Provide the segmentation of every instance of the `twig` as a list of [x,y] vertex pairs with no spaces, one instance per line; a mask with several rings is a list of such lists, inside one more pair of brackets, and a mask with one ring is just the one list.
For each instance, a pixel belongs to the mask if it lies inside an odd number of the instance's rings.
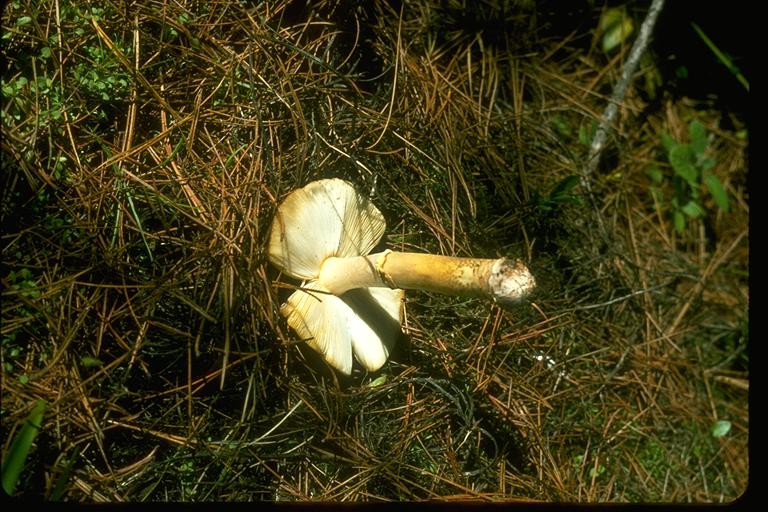
[[[238,447],[246,447],[265,443],[261,442],[282,425],[298,408],[298,407],[304,403],[304,399],[300,399],[285,415],[285,416],[267,431],[255,440],[240,444],[237,444]],[[215,446],[226,445],[233,445],[234,443],[230,441],[212,441],[208,443]]]
[[643,288],[605,302],[574,307],[557,311],[553,315],[561,314],[576,311],[593,309],[605,307],[627,300],[635,296],[655,291],[668,286],[672,283],[663,283],[652,287]]
[[[633,44],[619,80],[614,87],[609,103],[604,112],[591,144],[589,156],[581,177],[581,182],[594,206],[596,205],[592,193],[591,185],[589,179],[598,166],[600,157],[604,149],[608,133],[615,120],[618,113],[618,107],[624,99],[627,88],[639,62],[640,58],[647,48],[651,34],[657,18],[663,6],[664,0],[653,0],[650,8],[642,25],[638,36]],[[599,214],[598,219],[601,228],[605,231]]]

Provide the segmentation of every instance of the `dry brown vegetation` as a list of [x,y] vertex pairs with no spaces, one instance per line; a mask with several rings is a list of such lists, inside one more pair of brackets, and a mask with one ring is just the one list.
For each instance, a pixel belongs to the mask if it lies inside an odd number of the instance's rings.
[[[471,10],[457,2],[372,3],[363,9],[352,2],[266,2],[254,8],[237,2],[103,2],[100,6],[64,0],[10,2],[3,11],[3,84],[2,429],[3,455],[37,399],[45,399],[49,408],[16,492],[21,496],[78,501],[201,500],[462,500],[712,502],[733,500],[748,482],[748,245],[747,144],[740,121],[697,101],[660,97],[652,103],[640,77],[630,90],[598,172],[591,176],[593,199],[576,189],[559,199],[549,194],[559,182],[581,173],[589,149],[579,139],[604,110],[627,50],[606,57],[590,33],[546,34],[542,13],[526,2],[483,3]],[[508,310],[486,302],[408,293],[406,339],[381,372],[340,378],[302,347],[278,313],[280,302],[295,284],[268,265],[264,246],[276,204],[292,189],[324,177],[343,177],[371,194],[389,222],[388,247],[453,255],[525,257],[541,283],[532,303]],[[654,163],[669,172],[659,135],[663,131],[684,142],[692,118],[707,127],[715,172],[731,198],[730,212],[722,212],[704,196],[706,215],[676,232],[667,205],[652,198],[647,170]],[[718,419],[732,422],[723,438],[710,433]],[[470,19],[501,20],[482,32]],[[637,76],[653,76],[652,64]]]

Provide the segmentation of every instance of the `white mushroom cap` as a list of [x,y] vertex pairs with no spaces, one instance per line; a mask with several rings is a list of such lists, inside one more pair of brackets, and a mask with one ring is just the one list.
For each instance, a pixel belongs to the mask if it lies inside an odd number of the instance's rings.
[[270,261],[290,276],[306,280],[318,278],[322,264],[329,256],[344,257],[366,255],[378,244],[386,228],[386,223],[380,211],[366,198],[358,193],[350,183],[340,179],[325,179],[312,182],[305,186],[290,193],[279,207],[272,225],[268,250]]
[[268,250],[270,261],[290,276],[305,280],[301,288],[293,293],[280,308],[291,328],[314,349],[322,354],[328,363],[345,374],[351,374],[353,355],[369,371],[376,371],[386,362],[391,348],[401,331],[403,290],[383,288],[363,288],[351,290],[337,298],[316,281],[323,263],[328,257],[349,257],[366,255],[378,244],[386,227],[383,215],[368,199],[360,195],[348,182],[337,179],[327,179],[313,182],[290,193],[279,207],[272,225]]
[[323,355],[326,361],[335,368],[348,375],[352,372],[352,354],[368,371],[376,371],[384,365],[394,343],[401,331],[403,291],[384,288],[371,288],[351,290],[340,297],[325,292],[316,281],[309,281],[304,288],[293,293],[281,307],[281,313],[287,318],[287,322],[308,345]]

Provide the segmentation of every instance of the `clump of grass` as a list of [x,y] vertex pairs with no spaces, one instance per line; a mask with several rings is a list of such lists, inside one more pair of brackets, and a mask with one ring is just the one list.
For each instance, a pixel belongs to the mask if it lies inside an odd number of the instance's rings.
[[[619,58],[582,45],[584,34],[553,40],[540,30],[548,24],[530,5],[469,7],[424,0],[395,9],[385,4],[279,2],[254,8],[231,2],[142,4],[129,13],[110,1],[95,9],[65,2],[11,2],[4,12],[3,132],[2,385],[3,457],[35,399],[48,402],[46,417],[16,486],[16,494],[74,501],[385,500],[722,501],[737,497],[746,484],[748,356],[746,142],[718,128],[718,114],[684,102],[636,116],[646,106],[631,90],[619,112],[620,127],[587,201],[575,180],[588,155],[587,136],[619,71]],[[277,308],[292,286],[267,264],[265,245],[275,206],[290,190],[326,176],[346,178],[370,194],[389,222],[388,245],[402,249],[489,257],[507,255],[529,258],[541,287],[531,306],[507,310],[487,303],[408,294],[406,338],[380,373],[339,377],[289,332]],[[647,175],[663,130],[679,141],[694,116],[708,129],[715,173],[731,201],[729,211],[690,219],[684,231],[670,227],[666,209],[649,201]],[[726,420],[732,428],[722,436],[712,436],[712,427]],[[586,19],[597,27],[599,12]]]

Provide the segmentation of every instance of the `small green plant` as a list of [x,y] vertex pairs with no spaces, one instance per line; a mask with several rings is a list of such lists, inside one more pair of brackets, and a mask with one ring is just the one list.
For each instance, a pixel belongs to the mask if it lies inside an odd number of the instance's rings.
[[714,438],[721,438],[727,435],[730,431],[732,426],[730,421],[724,420],[717,420],[713,425],[711,429],[711,433]]
[[0,345],[2,352],[2,370],[6,376],[10,375],[14,370],[14,366],[13,362],[19,360],[24,351],[24,347],[17,342],[17,332],[13,331],[3,336]]
[[15,292],[28,299],[33,300],[39,298],[40,292],[37,286],[33,273],[27,268],[22,268],[17,271],[11,271],[8,275],[8,280],[11,284],[8,290]]
[[634,29],[634,25],[632,19],[627,16],[626,9],[623,7],[611,8],[604,11],[600,19],[599,26],[599,30],[602,35],[602,50],[607,54],[624,44],[632,33]]
[[[598,464],[597,466],[591,465],[588,472],[588,477],[591,479],[598,478],[606,472],[606,467],[602,464]],[[578,471],[584,464],[584,456],[581,454],[577,454],[579,455],[574,456],[572,463],[574,468]]]
[[[128,97],[131,78],[108,48],[98,45],[93,45],[85,48],[88,57],[76,65],[73,72],[76,81],[80,89],[85,92],[91,97],[106,102],[120,101]],[[125,56],[131,54],[130,48],[119,40],[115,43]]]
[[[666,152],[666,156],[673,173],[671,178],[674,191],[669,201],[675,229],[679,233],[683,232],[687,224],[687,219],[696,219],[707,213],[702,203],[702,188],[706,189],[719,210],[727,213],[730,207],[727,193],[722,183],[711,170],[715,165],[715,161],[707,154],[708,146],[708,137],[705,127],[697,120],[692,120],[688,128],[689,143],[678,142],[666,133],[661,133],[661,139]],[[664,171],[659,166],[652,166],[646,172],[653,182],[651,192],[659,205],[665,203],[661,187],[666,178]]]
[[178,471],[181,478],[181,490],[182,500],[190,499],[196,494],[196,487],[195,485],[197,481],[198,473],[192,458],[190,458],[183,461],[178,467]]
[[551,212],[559,209],[568,204],[579,204],[581,200],[579,196],[574,193],[574,190],[580,181],[578,176],[573,175],[569,175],[555,185],[548,194],[544,195],[539,194],[535,189],[532,194],[532,202],[543,212]]

